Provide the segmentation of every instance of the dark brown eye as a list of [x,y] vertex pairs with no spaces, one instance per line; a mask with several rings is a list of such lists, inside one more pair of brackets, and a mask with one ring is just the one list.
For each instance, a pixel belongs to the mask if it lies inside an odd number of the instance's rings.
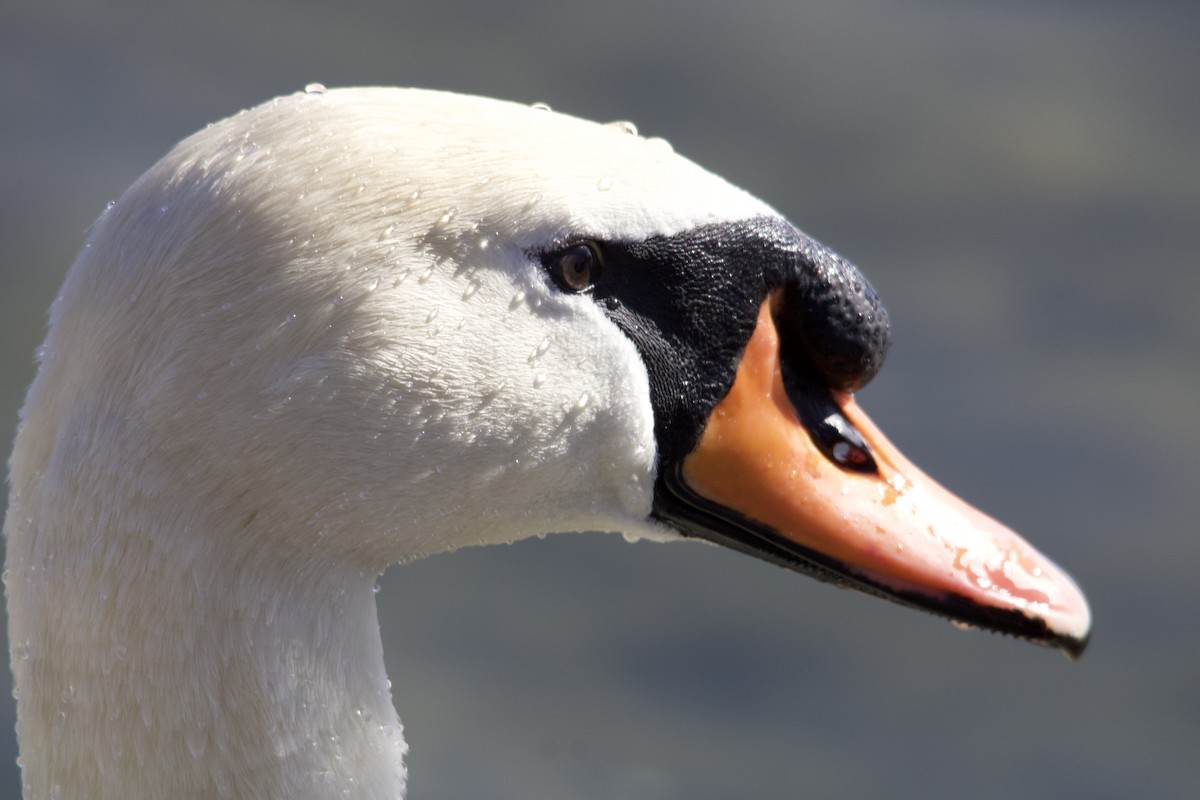
[[600,257],[595,245],[591,243],[580,243],[546,255],[544,262],[556,284],[564,291],[572,293],[580,293],[588,290],[592,287],[599,276],[601,264]]

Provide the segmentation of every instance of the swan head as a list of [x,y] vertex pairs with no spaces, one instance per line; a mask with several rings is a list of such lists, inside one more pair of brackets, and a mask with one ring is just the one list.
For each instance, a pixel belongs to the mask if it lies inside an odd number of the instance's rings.
[[[798,230],[765,204],[625,125],[599,125],[536,108],[442,93],[389,89],[350,89],[287,96],[211,126],[177,146],[100,217],[57,302],[14,460],[14,519],[53,514],[40,487],[77,483],[81,474],[107,474],[106,486],[127,504],[122,527],[199,553],[217,548],[245,559],[350,564],[365,572],[439,551],[559,531],[602,528],[655,539],[702,537],[831,581],[976,624],[1079,651],[1091,625],[1086,603],[1069,578],[1019,537],[945,492],[901,457],[855,405],[851,395],[879,369],[888,345],[887,315],[855,267]],[[195,525],[164,525],[147,510],[162,503]]]

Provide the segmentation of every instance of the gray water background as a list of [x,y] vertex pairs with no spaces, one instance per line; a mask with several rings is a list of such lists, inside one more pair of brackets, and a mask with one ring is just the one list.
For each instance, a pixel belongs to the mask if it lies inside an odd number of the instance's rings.
[[[0,452],[6,454],[49,304],[92,219],[176,141],[209,122],[308,83],[418,85],[537,102],[595,120],[625,119],[756,194],[860,265],[887,301],[896,339],[886,369],[860,400],[917,464],[1020,531],[1075,574],[1094,606],[1095,641],[1081,662],[1000,636],[957,632],[941,620],[847,593],[713,547],[624,543],[618,536],[575,535],[441,556],[388,572],[379,598],[389,670],[409,741],[412,798],[646,798],[1200,798],[1200,269],[1200,5],[1183,3],[824,0],[820,2],[398,3],[294,2],[116,3],[7,0],[0,13]],[[0,799],[20,796],[8,671],[0,670]]]

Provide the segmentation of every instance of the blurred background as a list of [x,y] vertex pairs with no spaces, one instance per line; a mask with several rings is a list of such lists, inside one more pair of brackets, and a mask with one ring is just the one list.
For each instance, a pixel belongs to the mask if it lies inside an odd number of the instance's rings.
[[[619,536],[573,535],[434,558],[388,572],[379,599],[388,666],[410,747],[410,797],[662,800],[669,798],[1194,798],[1200,795],[1200,420],[1200,91],[1200,5],[1169,2],[819,0],[815,2],[513,2],[250,2],[160,3],[6,0],[0,14],[0,440],[6,458],[48,306],[92,219],[176,141],[209,122],[309,83],[415,85],[536,102],[594,120],[625,119],[765,200],[862,267],[890,307],[895,343],[886,368],[860,400],[912,459],[957,492],[1010,524],[1069,569],[1088,593],[1096,620],[1093,644],[1080,663],[1007,637],[955,631],[944,621],[819,584],[733,553],[696,545],[625,544]],[[12,699],[0,690],[0,799],[20,797]]]

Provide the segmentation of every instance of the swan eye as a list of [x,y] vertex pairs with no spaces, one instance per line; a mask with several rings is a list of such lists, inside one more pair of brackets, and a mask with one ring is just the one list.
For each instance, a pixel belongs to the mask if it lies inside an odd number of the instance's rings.
[[543,260],[556,284],[565,292],[578,293],[589,290],[599,277],[601,262],[598,250],[593,243],[580,243],[546,255]]

